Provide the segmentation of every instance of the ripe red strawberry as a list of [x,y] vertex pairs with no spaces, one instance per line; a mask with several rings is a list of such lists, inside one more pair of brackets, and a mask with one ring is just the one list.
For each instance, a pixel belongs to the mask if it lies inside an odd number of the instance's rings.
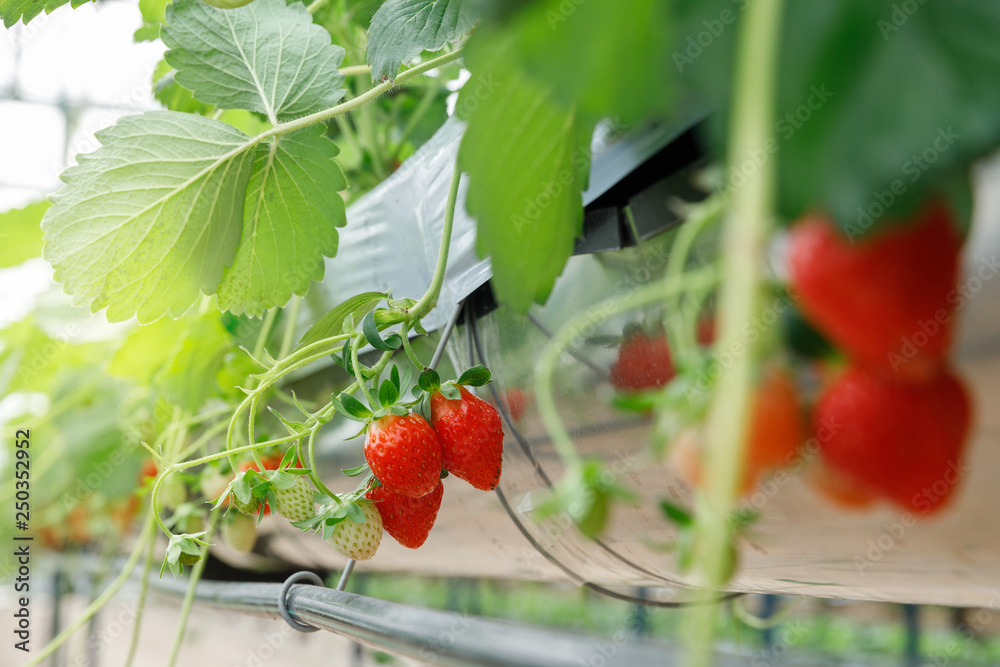
[[613,386],[620,391],[637,391],[662,387],[675,375],[675,371],[666,337],[662,332],[652,337],[639,329],[625,339],[610,370],[610,380]]
[[465,387],[459,386],[461,398],[449,399],[438,390],[431,393],[431,422],[442,446],[444,468],[450,473],[468,482],[477,489],[490,491],[496,488],[501,474],[503,446],[503,432],[501,419],[494,407],[470,393]]
[[826,426],[827,437],[821,441],[820,451],[824,461],[830,468],[869,488],[875,493],[906,509],[922,513],[937,511],[948,501],[963,474],[962,455],[970,424],[970,401],[962,382],[946,371],[922,383],[903,383],[875,374],[858,367],[850,367],[821,396],[814,410],[814,424]]
[[904,226],[869,232],[851,243],[826,216],[809,216],[800,221],[790,233],[789,264],[793,289],[800,298],[801,311],[831,340],[857,362],[877,371],[898,372],[907,378],[925,378],[934,374],[950,349],[960,242],[949,212],[939,204],[931,204]]
[[372,422],[369,427],[364,448],[365,457],[373,473],[382,484],[400,494],[412,497],[420,497],[434,490],[439,481],[442,464],[442,446],[430,425],[419,414],[411,413],[405,416],[389,414]]
[[749,489],[765,472],[791,464],[805,438],[805,427],[797,388],[792,378],[784,371],[776,367],[771,367],[766,370],[754,394],[753,414],[745,462],[745,488]]
[[852,477],[831,468],[821,460],[816,462],[807,469],[807,478],[812,487],[825,497],[839,506],[854,509],[864,509],[870,507],[877,498],[873,491],[863,483]]
[[418,498],[412,498],[396,493],[383,485],[368,491],[364,496],[375,503],[383,522],[384,530],[390,534],[398,543],[407,548],[416,549],[424,543],[434,523],[441,504],[444,490],[443,485],[439,480],[437,487],[430,493]]
[[699,318],[696,331],[696,339],[699,344],[704,347],[709,347],[715,342],[716,334],[716,324],[714,315],[708,314]]
[[[772,470],[789,465],[795,460],[798,449],[805,439],[805,428],[798,391],[791,377],[779,367],[769,367],[753,394],[752,416],[746,449],[743,480],[741,492],[745,493],[751,490],[760,478]],[[672,442],[669,462],[674,471],[690,485],[695,486],[701,482],[701,463],[702,435],[698,429],[686,429]]]
[[158,473],[158,467],[153,459],[146,459],[143,463],[139,475],[139,484],[144,485],[148,480],[156,477]]
[[523,390],[515,387],[507,390],[504,394],[504,398],[510,417],[513,422],[519,422],[525,411],[528,405],[528,399]]

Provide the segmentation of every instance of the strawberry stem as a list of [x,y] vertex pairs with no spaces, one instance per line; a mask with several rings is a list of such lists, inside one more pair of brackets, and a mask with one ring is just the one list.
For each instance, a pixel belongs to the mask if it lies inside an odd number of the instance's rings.
[[403,348],[408,358],[417,371],[423,370],[424,366],[419,358],[415,353],[410,342],[408,334],[410,328],[409,323],[405,323],[400,332],[403,343]]
[[581,464],[581,459],[574,446],[570,435],[562,421],[555,403],[553,387],[553,379],[555,368],[562,354],[587,330],[591,330],[624,311],[640,307],[647,304],[664,300],[684,290],[714,284],[717,279],[718,269],[713,266],[688,274],[683,281],[678,277],[646,285],[619,299],[614,300],[614,308],[609,308],[607,302],[599,303],[573,318],[556,332],[539,357],[535,375],[536,402],[540,416],[557,452],[567,469]]
[[447,199],[438,258],[431,284],[423,296],[411,310],[410,321],[416,321],[423,317],[435,307],[444,279],[449,253],[458,194],[461,177],[461,169],[456,159]]
[[[735,356],[732,366],[717,379],[708,416],[705,469],[707,476],[705,488],[697,493],[694,553],[702,600],[709,601],[726,582],[731,572],[727,559],[732,539],[728,517],[737,497],[742,472],[744,447],[749,418],[751,379],[757,357],[755,346],[740,337],[741,326],[752,319],[760,300],[765,247],[772,221],[776,156],[772,156],[760,166],[757,175],[733,193],[729,214],[724,226],[722,242],[723,281],[720,290],[718,316],[719,335],[714,347],[721,352],[742,341],[747,353]],[[781,0],[762,0],[747,5],[737,44],[728,160],[730,169],[739,169],[747,156],[770,140],[776,91],[777,65],[783,4]],[[709,603],[695,606],[688,615],[686,664],[698,667],[712,663],[712,643],[719,605]]]
[[151,507],[141,534],[122,570],[117,578],[69,625],[40,650],[36,655],[23,665],[23,667],[33,667],[40,664],[82,627],[106,604],[111,600],[129,578],[148,542],[152,539],[154,525]]
[[203,539],[203,545],[200,551],[200,559],[193,565],[182,606],[177,632],[167,667],[172,667],[176,664],[180,648],[186,633],[187,624],[196,589],[208,559],[209,543],[213,536],[221,512],[217,511],[210,513],[209,525]]
[[141,633],[142,621],[149,585],[149,577],[152,570],[153,562],[153,549],[155,541],[151,539],[147,541],[146,550],[141,579],[140,590],[129,648],[127,657],[125,667],[129,667],[133,664]]
[[374,401],[362,372],[359,360],[359,350],[365,339],[359,335],[354,341],[351,347],[351,358],[352,366],[357,382],[357,386],[361,391],[370,409],[375,410],[377,405]]

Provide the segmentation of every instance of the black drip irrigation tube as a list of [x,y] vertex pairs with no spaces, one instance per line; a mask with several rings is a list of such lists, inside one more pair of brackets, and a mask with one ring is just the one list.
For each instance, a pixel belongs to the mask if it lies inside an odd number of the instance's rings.
[[[281,619],[281,606],[299,624],[328,631],[388,653],[425,663],[458,667],[577,667],[597,664],[625,667],[670,664],[676,653],[673,647],[620,633],[611,638],[595,637],[567,631],[546,629],[525,624],[415,607],[381,600],[321,586],[202,581],[197,586],[194,600],[219,609]],[[186,581],[153,581],[155,589],[181,596],[186,591]],[[287,587],[287,593],[282,604],[280,595]]]

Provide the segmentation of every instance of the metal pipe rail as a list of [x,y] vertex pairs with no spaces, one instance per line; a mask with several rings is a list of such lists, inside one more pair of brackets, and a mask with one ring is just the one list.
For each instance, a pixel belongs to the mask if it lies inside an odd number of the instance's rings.
[[[586,667],[591,665],[640,666],[671,664],[675,651],[672,647],[632,637],[623,632],[612,638],[592,637],[578,633],[540,628],[521,623],[487,619],[456,613],[418,608],[318,586],[295,584],[290,587],[286,599],[288,612],[296,621],[329,631],[380,650],[424,663],[461,667]],[[280,618],[278,604],[282,585],[233,582],[199,582],[195,598],[199,602],[230,611]],[[187,582],[154,582],[155,588],[182,595]]]

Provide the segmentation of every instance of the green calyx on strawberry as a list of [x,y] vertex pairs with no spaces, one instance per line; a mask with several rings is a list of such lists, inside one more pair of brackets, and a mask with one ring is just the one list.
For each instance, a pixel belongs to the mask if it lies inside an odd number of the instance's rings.
[[805,316],[855,363],[876,372],[911,379],[933,377],[946,358],[951,348],[961,240],[950,210],[938,202],[930,202],[912,217],[891,228],[873,230],[857,238],[846,238],[831,220],[821,215],[805,216],[790,231],[788,261],[792,287]]
[[292,522],[307,520],[315,514],[312,484],[304,477],[312,471],[298,467],[295,448],[291,446],[282,459],[263,460],[265,470],[259,471],[256,462],[243,463],[241,470],[216,502],[216,506],[229,501],[239,512],[248,516],[257,516],[258,520],[270,512],[271,508]]
[[[378,389],[370,394],[371,409],[346,392],[330,399],[339,412],[349,419],[365,423],[366,437],[364,451],[367,466],[382,484],[404,495],[418,497],[432,491],[439,477],[441,466],[441,447],[431,427],[421,415],[410,410],[416,401],[402,402],[403,389],[410,383],[410,368],[405,368],[402,375],[396,365],[391,368],[389,378],[379,383],[376,377],[373,389]],[[350,477],[364,472],[364,465],[346,472]]]
[[[372,409],[367,408],[357,399],[346,393],[331,400],[346,417],[366,423],[364,452],[366,464],[382,484],[400,494],[412,497],[419,497],[431,492],[438,482],[442,464],[440,443],[432,428],[420,414],[409,409],[418,401],[402,402],[403,388],[410,384],[410,371],[408,367],[401,374],[397,365],[390,369],[390,376],[379,385],[376,378],[377,391],[371,393]],[[345,472],[352,476],[363,472],[364,466]]]
[[168,543],[164,560],[160,572],[161,577],[167,566],[176,577],[181,574],[183,566],[191,566],[199,562],[201,558],[202,546],[212,546],[200,539],[205,535],[204,531],[191,534],[172,535]]
[[490,372],[484,366],[476,366],[464,372],[457,381],[442,383],[434,370],[424,370],[419,379],[419,385],[429,398],[430,423],[441,444],[443,467],[450,473],[468,482],[475,488],[488,491],[496,488],[501,475],[503,447],[503,430],[501,418],[493,406],[469,392],[467,386],[477,387],[485,385],[491,380]]
[[378,484],[365,493],[365,497],[374,502],[382,519],[383,528],[402,546],[413,549],[419,548],[426,540],[433,526],[442,502],[444,488],[440,480],[433,491],[417,499],[399,494],[384,486]]
[[849,483],[869,495],[887,500],[904,509],[924,515],[938,511],[947,504],[964,475],[963,457],[971,420],[971,405],[967,390],[958,378],[944,370],[921,382],[905,382],[879,374],[860,366],[851,366],[828,386],[816,404],[813,417],[823,463],[842,479],[837,488]]
[[347,496],[329,499],[312,518],[292,524],[303,530],[319,532],[323,539],[343,555],[354,560],[368,560],[374,556],[380,544],[383,531],[382,519],[374,503],[356,494],[351,494]]

